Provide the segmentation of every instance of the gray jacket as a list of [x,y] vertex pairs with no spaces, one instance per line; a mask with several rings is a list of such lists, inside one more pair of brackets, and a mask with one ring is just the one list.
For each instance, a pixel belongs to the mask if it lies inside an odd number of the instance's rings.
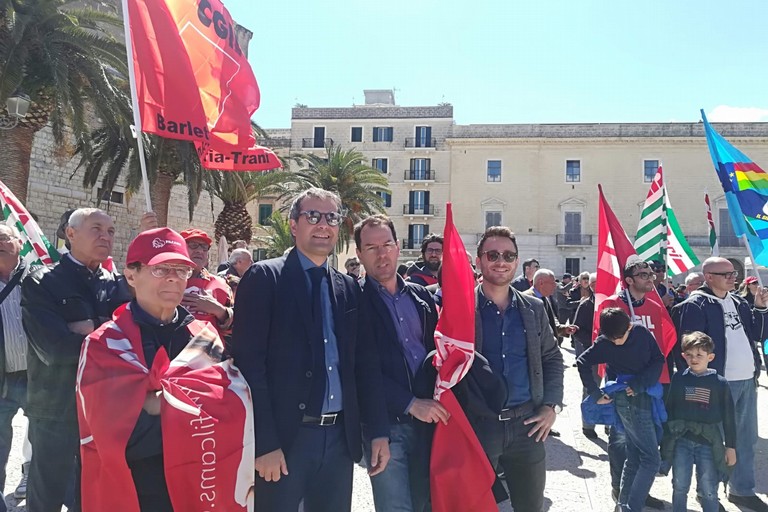
[[[524,295],[510,286],[510,293],[515,294],[517,302],[525,328],[527,340],[527,352],[531,395],[534,406],[538,407],[544,404],[554,404],[562,406],[564,390],[563,386],[564,374],[563,357],[551,329],[542,301],[538,298]],[[476,342],[475,350],[482,354],[483,350],[482,321],[480,311],[480,285],[475,289],[475,322]]]

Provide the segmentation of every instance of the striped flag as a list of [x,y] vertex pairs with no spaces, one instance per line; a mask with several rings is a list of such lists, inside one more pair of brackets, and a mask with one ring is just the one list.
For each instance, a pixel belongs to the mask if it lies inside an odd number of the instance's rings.
[[709,227],[709,242],[711,249],[711,256],[719,256],[719,246],[716,233],[709,197],[707,193],[705,193],[705,199],[707,219]]
[[21,235],[22,247],[20,253],[20,259],[26,266],[54,264],[60,259],[59,252],[55,249],[42,232],[37,224],[26,209],[6,185],[0,182],[0,206],[2,210],[5,224],[16,228]]
[[704,404],[709,405],[710,401],[710,389],[702,387],[694,386],[685,386],[685,400],[688,401],[698,402]]
[[699,261],[687,242],[682,231],[672,208],[663,178],[662,166],[660,166],[653,180],[642,211],[639,225],[634,245],[639,257],[646,261],[656,260],[665,262],[668,276],[672,276],[686,272],[697,265]]

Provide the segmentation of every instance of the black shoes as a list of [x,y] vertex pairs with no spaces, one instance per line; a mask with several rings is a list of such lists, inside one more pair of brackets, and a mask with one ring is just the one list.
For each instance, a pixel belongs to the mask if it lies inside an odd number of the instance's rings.
[[745,507],[757,512],[768,512],[768,505],[757,496],[756,495],[748,496],[738,496],[728,493],[728,501],[736,505]]
[[[661,510],[665,509],[665,503],[659,499],[649,495],[646,499],[645,506],[651,508]],[[617,489],[612,489],[611,495],[614,502],[618,503],[618,495],[619,493]]]

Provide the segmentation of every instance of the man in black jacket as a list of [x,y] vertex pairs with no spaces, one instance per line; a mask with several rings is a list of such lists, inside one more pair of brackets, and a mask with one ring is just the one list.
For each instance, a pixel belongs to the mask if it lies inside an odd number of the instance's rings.
[[[65,232],[71,244],[71,251],[53,268],[43,267],[32,272],[22,283],[21,300],[23,326],[31,348],[27,353],[28,373],[28,404],[25,412],[29,419],[29,436],[34,455],[30,468],[27,502],[30,510],[44,512],[61,510],[67,488],[76,470],[75,459],[78,453],[79,441],[74,390],[80,350],[84,337],[109,318],[116,307],[130,300],[130,295],[124,282],[100,266],[111,254],[115,230],[112,219],[103,210],[82,207],[72,214]],[[76,509],[79,501],[76,490]]]
[[[447,422],[449,414],[441,404],[431,398],[419,398],[414,388],[414,383],[428,353],[435,348],[434,332],[437,321],[436,308],[431,295],[425,288],[417,284],[405,282],[396,272],[399,253],[399,246],[392,221],[384,215],[375,215],[365,219],[355,227],[354,234],[358,257],[367,270],[360,306],[360,335],[374,338],[380,359],[390,426],[390,460],[387,471],[371,477],[376,512],[394,511],[425,511],[429,500],[429,480],[428,439],[418,422],[428,423]],[[370,457],[366,446],[366,461]]]
[[232,344],[234,361],[251,387],[254,408],[256,455],[256,509],[262,512],[295,511],[303,499],[305,512],[342,512],[351,510],[353,461],[361,460],[363,436],[371,442],[372,462],[371,474],[381,473],[389,460],[388,429],[380,365],[372,338],[358,335],[358,305],[360,286],[351,278],[330,267],[326,259],[338,241],[342,207],[339,196],[321,189],[310,188],[295,199],[290,210],[291,231],[297,245],[284,257],[257,262],[246,272],[238,288]]

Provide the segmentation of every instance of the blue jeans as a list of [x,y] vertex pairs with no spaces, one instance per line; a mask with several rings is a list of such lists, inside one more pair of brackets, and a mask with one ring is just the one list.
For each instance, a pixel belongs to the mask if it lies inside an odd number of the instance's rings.
[[626,459],[622,473],[619,500],[622,512],[641,512],[648,496],[661,462],[657,436],[652,414],[650,397],[645,392],[630,398],[623,393],[613,395],[617,413],[624,426],[626,437]]
[[682,437],[676,441],[673,462],[673,496],[672,500],[673,512],[687,512],[687,496],[691,483],[693,466],[696,465],[697,494],[702,505],[703,512],[717,512],[719,508],[718,493],[719,476],[714,460],[711,446],[694,442],[686,438]]
[[737,381],[728,381],[734,401],[737,434],[736,447],[737,462],[733,469],[728,486],[729,493],[740,496],[749,496],[754,495],[755,480],[754,471],[754,446],[757,441],[757,394],[756,385],[753,379]]
[[[419,443],[427,442],[419,438],[414,423],[392,424],[390,431],[390,459],[385,471],[375,476],[371,477],[371,481],[376,512],[422,512],[427,510],[429,499],[429,463],[426,450],[423,457],[417,457],[421,453]],[[363,442],[366,465],[370,469],[370,458],[371,448],[370,441]]]
[[617,494],[621,486],[621,477],[626,459],[626,449],[627,441],[625,432],[620,432],[614,427],[610,427],[607,450],[611,480],[611,486],[613,490],[616,490]]

